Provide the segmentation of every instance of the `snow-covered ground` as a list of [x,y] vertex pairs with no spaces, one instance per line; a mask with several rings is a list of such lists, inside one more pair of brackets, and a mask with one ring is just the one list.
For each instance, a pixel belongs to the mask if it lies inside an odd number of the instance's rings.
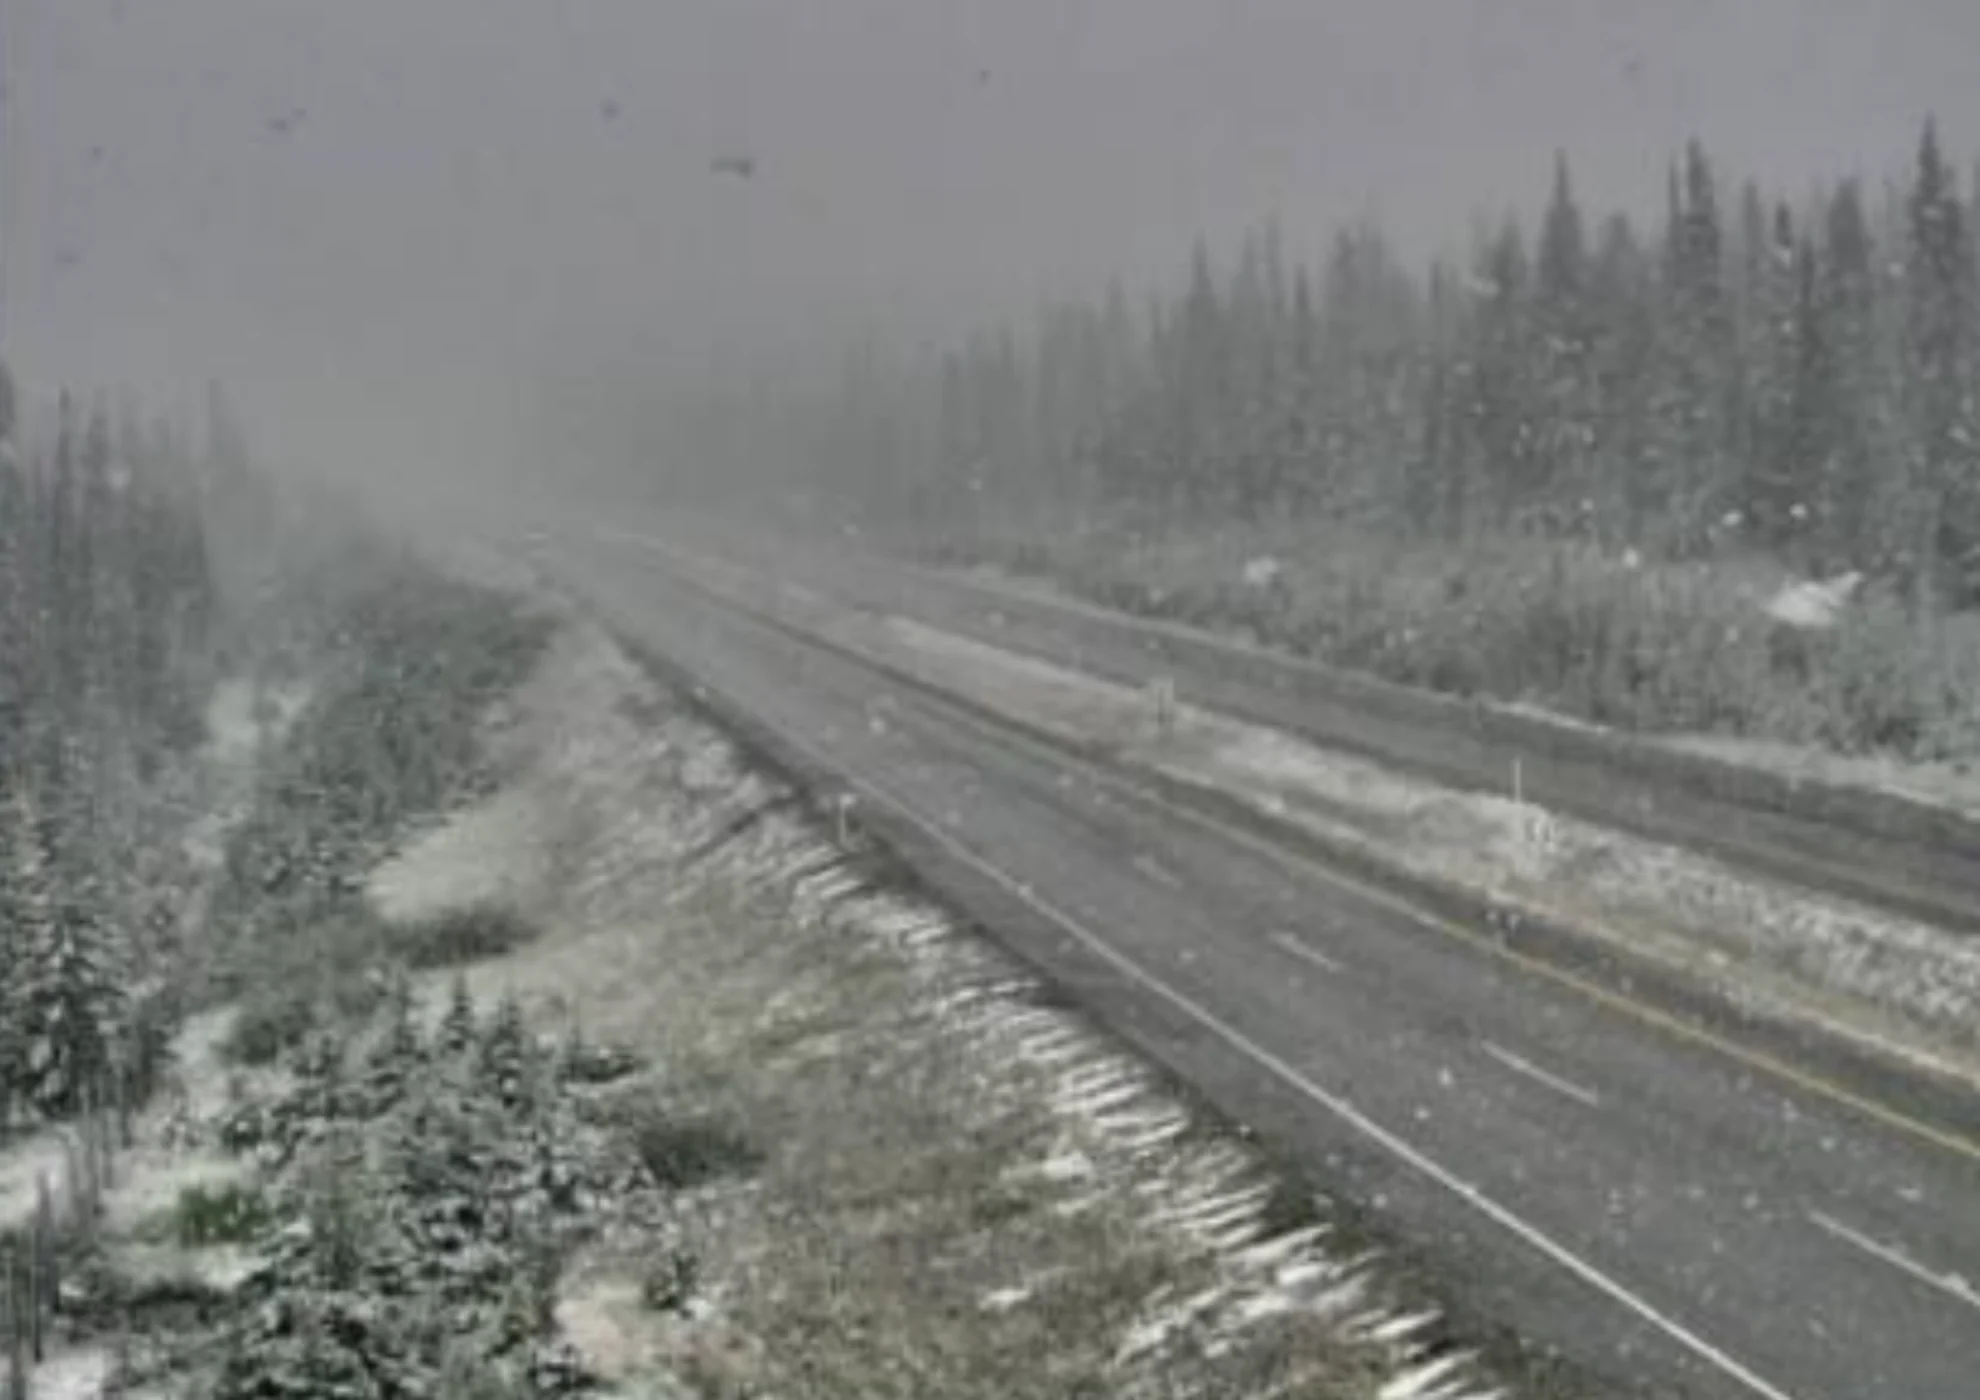
[[568,1019],[654,1055],[661,1094],[730,1117],[768,1154],[748,1184],[696,1193],[685,1205],[707,1269],[705,1300],[687,1319],[667,1319],[639,1306],[637,1266],[602,1244],[574,1268],[561,1314],[568,1334],[629,1393],[665,1393],[662,1376],[720,1378],[756,1393],[856,1393],[911,1376],[920,1393],[991,1397],[1083,1382],[1117,1395],[1265,1395],[1302,1376],[1320,1393],[1373,1400],[1481,1395],[1487,1387],[1473,1359],[1427,1343],[1439,1318],[1390,1276],[1382,1260],[1331,1243],[1324,1205],[1299,1206],[1297,1229],[1268,1227],[1267,1201],[1285,1218],[1285,1188],[1246,1146],[1199,1130],[1149,1071],[1043,1000],[1026,974],[928,906],[862,885],[841,851],[718,733],[677,705],[598,631],[571,627],[516,699],[502,737],[505,790],[410,846],[376,874],[373,898],[401,915],[504,896],[523,902],[547,927],[541,940],[472,974],[477,995],[514,989],[547,1025]]

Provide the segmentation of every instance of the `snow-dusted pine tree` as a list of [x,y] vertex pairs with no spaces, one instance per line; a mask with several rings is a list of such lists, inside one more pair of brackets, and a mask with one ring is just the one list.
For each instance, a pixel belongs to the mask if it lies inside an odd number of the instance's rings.
[[476,1044],[478,1029],[473,1000],[464,975],[458,971],[451,984],[449,1004],[438,1031],[437,1048],[442,1055],[450,1059],[465,1056]]
[[92,881],[70,861],[56,865],[50,824],[23,788],[15,795],[13,873],[19,955],[5,989],[6,1019],[18,1041],[18,1085],[23,1098],[45,1116],[72,1115],[109,1085],[119,1056],[126,1005],[115,937],[94,908]]

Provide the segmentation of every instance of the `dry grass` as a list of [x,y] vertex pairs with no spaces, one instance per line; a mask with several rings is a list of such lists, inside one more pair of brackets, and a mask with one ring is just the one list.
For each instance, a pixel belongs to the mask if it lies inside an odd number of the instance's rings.
[[[1330,662],[1441,691],[1528,702],[1586,721],[1638,731],[1705,733],[1927,760],[1980,759],[1980,624],[1968,618],[1930,627],[1910,621],[1893,597],[1873,589],[1842,625],[1827,633],[1788,638],[1767,625],[1758,607],[1788,576],[1764,560],[1639,567],[1591,548],[1520,540],[1480,541],[1459,548],[1414,546],[1320,526],[1282,525],[980,545],[985,555],[1057,580],[1074,592],[1110,605],[1242,633]],[[1259,590],[1243,582],[1244,562],[1265,554],[1285,565],[1280,587]]]

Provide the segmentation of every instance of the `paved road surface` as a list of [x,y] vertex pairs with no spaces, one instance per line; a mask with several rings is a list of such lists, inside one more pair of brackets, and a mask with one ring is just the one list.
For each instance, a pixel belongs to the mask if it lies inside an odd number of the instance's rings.
[[648,549],[593,540],[551,543],[552,567],[630,635],[677,660],[878,806],[911,819],[946,886],[1023,955],[1043,965],[1101,1019],[1181,1072],[1222,1106],[1296,1151],[1333,1193],[1369,1209],[1484,1317],[1512,1326],[1625,1394],[1817,1400],[1951,1400],[1980,1395],[1980,1147],[1914,1136],[1531,978],[1389,905],[1135,796],[1131,788],[721,606],[666,575]]
[[1705,763],[1637,745],[1633,768],[1617,759],[1613,742],[1596,751],[1574,730],[1472,709],[1458,701],[1390,687],[1199,631],[1112,612],[1020,587],[1000,586],[805,541],[736,536],[710,526],[693,531],[692,540],[719,539],[723,552],[861,607],[910,615],[924,622],[1134,684],[1170,675],[1183,698],[1314,738],[1453,786],[1494,791],[1509,789],[1511,757],[1519,753],[1526,794],[1547,808],[1711,854],[1763,874],[1980,936],[1980,825],[1935,808],[1840,789],[1825,801],[1834,816],[1816,817],[1808,808],[1814,788],[1803,784],[1797,796],[1763,774],[1718,766],[1719,782],[1739,784],[1724,793],[1678,777],[1675,765]]

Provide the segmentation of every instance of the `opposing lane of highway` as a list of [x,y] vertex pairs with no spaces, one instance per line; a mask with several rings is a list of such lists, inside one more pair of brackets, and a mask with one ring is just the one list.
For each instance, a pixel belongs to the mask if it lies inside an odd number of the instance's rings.
[[[1444,784],[1487,791],[1508,791],[1516,755],[1526,795],[1548,808],[1718,857],[1753,872],[1980,935],[1980,824],[1885,795],[1837,793],[1826,804],[1830,817],[1815,817],[1784,791],[1765,801],[1724,796],[1680,775],[1684,766],[1709,766],[1705,760],[1628,744],[1629,762],[1583,751],[1591,740],[1535,719],[1466,712],[1460,701],[1413,694],[1191,628],[1111,612],[1082,602],[794,539],[719,534],[720,549],[850,604],[892,613],[1133,684],[1168,675],[1185,699],[1352,751]],[[1789,786],[1752,773],[1756,792]],[[631,531],[619,537],[635,547],[645,537]]]

